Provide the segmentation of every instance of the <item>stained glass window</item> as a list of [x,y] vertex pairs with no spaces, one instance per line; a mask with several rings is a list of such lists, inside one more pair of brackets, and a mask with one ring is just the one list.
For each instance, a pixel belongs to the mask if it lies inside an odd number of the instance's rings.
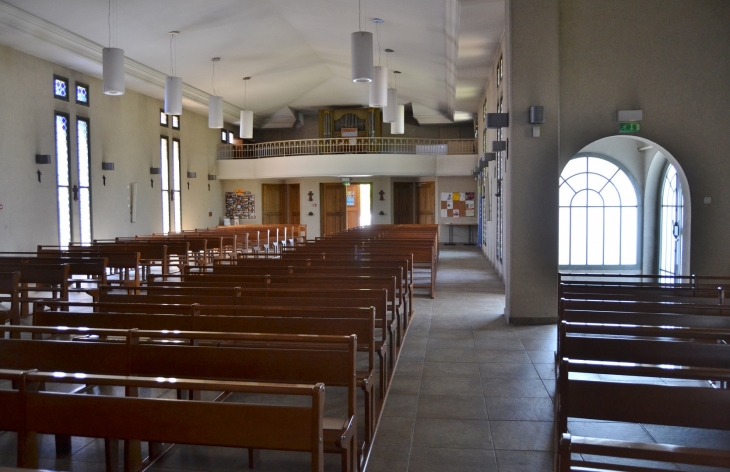
[[76,103],[87,106],[89,105],[89,86],[84,84],[78,83],[77,81],[76,86]]
[[81,243],[88,244],[92,243],[92,226],[90,186],[91,181],[90,176],[90,131],[89,120],[85,118],[77,118],[77,150],[78,172],[78,187],[79,223],[80,227],[79,238]]
[[55,98],[67,101],[69,100],[69,80],[65,78],[58,76],[54,76],[54,96]]
[[178,130],[180,129],[180,117],[176,115],[173,115],[171,116],[172,120],[172,128]]
[[160,118],[159,116],[160,121],[160,125],[164,127],[168,127],[168,115],[166,114],[165,113],[163,109],[160,109]]
[[61,113],[55,113],[55,120],[56,155],[57,169],[58,222],[59,232],[59,246],[68,246],[71,241],[71,213],[70,186],[70,147],[69,116]]
[[636,266],[638,262],[638,224],[639,210],[636,189],[626,173],[613,163],[605,159],[594,157],[579,157],[571,160],[564,169],[559,180],[559,265],[564,266]]

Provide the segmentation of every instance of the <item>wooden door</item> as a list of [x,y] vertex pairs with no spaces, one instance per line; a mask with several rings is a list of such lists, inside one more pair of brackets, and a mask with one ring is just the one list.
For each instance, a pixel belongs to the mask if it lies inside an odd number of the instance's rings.
[[417,224],[435,224],[435,182],[419,182],[417,185]]
[[287,184],[287,219],[286,223],[291,224],[300,224],[300,213],[301,209],[300,200],[300,184]]
[[347,218],[347,227],[348,229],[360,226],[360,184],[352,184],[346,187],[346,196]]
[[282,224],[286,222],[286,184],[262,184],[262,224]]
[[331,234],[345,230],[347,222],[345,186],[340,183],[321,183],[320,189],[321,235]]
[[414,182],[394,182],[393,187],[394,191],[393,195],[394,201],[394,224],[411,224],[415,223],[414,200]]

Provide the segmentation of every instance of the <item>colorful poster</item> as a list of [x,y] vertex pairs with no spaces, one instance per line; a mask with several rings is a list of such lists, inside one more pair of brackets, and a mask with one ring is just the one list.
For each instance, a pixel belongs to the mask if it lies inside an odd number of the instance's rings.
[[475,200],[474,195],[475,195],[474,192],[466,192],[466,202]]
[[466,209],[465,213],[465,217],[474,217],[475,215],[475,209],[471,208],[473,209]]
[[454,209],[453,212],[453,218],[459,218],[460,214],[460,213],[459,209]]
[[455,201],[459,201],[460,199],[460,193],[458,192],[453,192],[452,197],[453,200]]
[[446,202],[447,206],[445,207],[449,210],[450,210],[454,208],[454,204],[453,200],[450,200]]

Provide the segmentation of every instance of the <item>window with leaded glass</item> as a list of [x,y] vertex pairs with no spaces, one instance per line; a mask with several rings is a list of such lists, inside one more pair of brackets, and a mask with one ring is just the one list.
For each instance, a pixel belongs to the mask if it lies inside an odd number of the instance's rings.
[[611,161],[597,157],[577,157],[568,162],[559,179],[559,264],[564,267],[588,268],[593,267],[634,268],[638,267],[639,209],[637,191],[628,174]]
[[78,186],[76,198],[78,199],[79,223],[79,241],[84,244],[91,244],[92,238],[91,186],[90,165],[90,124],[89,119],[80,117],[76,119],[77,147]]
[[89,86],[81,83],[76,82],[76,103],[85,106],[89,106]]
[[54,97],[61,100],[69,101],[69,79],[54,75],[53,77]]
[[70,141],[69,116],[66,113],[55,112],[55,130],[57,177],[57,197],[59,246],[68,246],[72,240],[71,203],[71,197],[70,186],[71,182]]
[[180,128],[180,117],[176,115],[171,115],[172,129],[179,130]]
[[160,126],[164,127],[168,127],[168,115],[166,114],[165,113],[163,109],[160,109],[160,113],[159,118],[160,122]]

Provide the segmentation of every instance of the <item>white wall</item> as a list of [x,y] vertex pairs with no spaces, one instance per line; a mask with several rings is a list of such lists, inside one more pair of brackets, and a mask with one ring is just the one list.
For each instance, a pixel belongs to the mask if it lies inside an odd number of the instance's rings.
[[[216,146],[219,141],[218,130],[207,129],[207,117],[186,111],[181,116],[181,131],[160,128],[158,118],[163,102],[129,90],[122,97],[107,97],[101,91],[101,81],[95,78],[0,45],[0,185],[0,251],[35,250],[37,244],[58,244],[58,229],[55,167],[54,111],[90,118],[93,237],[102,239],[161,231],[161,200],[159,176],[151,176],[148,169],[153,165],[159,168],[159,141],[161,133],[181,139],[183,228],[209,226],[218,222],[222,209],[221,183],[213,181],[208,192],[207,173],[215,173]],[[54,74],[69,78],[73,87],[76,80],[90,86],[90,107],[54,99],[52,86]],[[138,182],[138,200],[137,223],[130,223],[128,184]],[[52,165],[35,165],[35,154],[51,154]],[[101,171],[101,160],[115,163],[115,171]],[[185,176],[188,169],[197,172],[197,179],[190,179],[190,191]],[[72,157],[76,149],[74,132],[71,143]],[[43,182],[38,183],[36,172],[40,168]],[[151,177],[154,181],[154,188],[149,187]]]

